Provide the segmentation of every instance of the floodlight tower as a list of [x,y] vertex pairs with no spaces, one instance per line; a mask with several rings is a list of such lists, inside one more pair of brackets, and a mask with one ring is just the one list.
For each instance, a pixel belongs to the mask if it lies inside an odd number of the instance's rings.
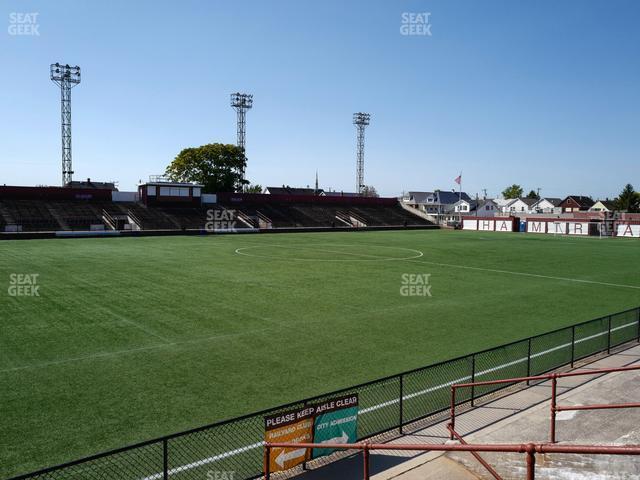
[[[237,146],[241,148],[245,152],[246,128],[246,111],[252,108],[253,102],[253,95],[236,92],[231,94],[231,106],[237,111]],[[245,178],[245,172],[243,169],[242,175],[243,181]]]
[[67,64],[63,65],[56,63],[50,65],[50,79],[59,86],[61,90],[61,121],[62,143],[62,185],[64,186],[72,181],[72,176],[73,172],[72,167],[71,128],[71,89],[81,82],[81,75],[79,66],[72,67]]
[[356,127],[357,131],[357,178],[356,191],[361,194],[364,189],[364,149],[365,129],[370,123],[370,114],[359,112],[353,114],[353,123]]

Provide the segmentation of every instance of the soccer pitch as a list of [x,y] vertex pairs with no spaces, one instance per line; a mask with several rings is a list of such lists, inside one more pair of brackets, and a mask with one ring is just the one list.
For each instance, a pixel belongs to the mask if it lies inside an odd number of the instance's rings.
[[[570,238],[536,235],[423,230],[372,232],[8,241],[0,243],[0,277],[4,287],[0,300],[0,478],[132,443],[381,377],[640,305],[640,243],[635,239]],[[35,274],[38,296],[11,295],[11,285],[20,274]],[[426,291],[403,289],[403,281],[429,274],[430,295],[402,295]]]

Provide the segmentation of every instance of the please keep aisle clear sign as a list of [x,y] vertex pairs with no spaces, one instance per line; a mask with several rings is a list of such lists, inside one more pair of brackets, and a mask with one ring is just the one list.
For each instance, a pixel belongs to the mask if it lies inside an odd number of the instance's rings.
[[[355,443],[357,439],[358,396],[356,394],[331,399],[301,408],[265,417],[265,441],[271,443],[315,443],[338,444]],[[270,462],[270,471],[275,472],[290,469],[312,458],[317,458],[331,453],[335,450],[318,448],[313,453],[304,448],[272,448]]]

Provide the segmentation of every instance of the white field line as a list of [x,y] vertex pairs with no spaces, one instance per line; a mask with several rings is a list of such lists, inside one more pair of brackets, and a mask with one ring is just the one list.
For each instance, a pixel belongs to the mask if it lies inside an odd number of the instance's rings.
[[625,288],[640,290],[640,286],[636,285],[632,285],[620,284],[590,280],[546,275],[504,270],[470,266],[442,263],[430,261],[414,260],[408,259],[408,261],[445,267],[464,269],[478,271],[485,271],[487,272],[529,277],[578,283],[594,285],[600,285],[612,287]]
[[[312,244],[306,247],[281,245],[277,244],[267,244],[270,246],[281,247],[287,249],[307,250],[324,253],[328,253],[340,255],[348,255],[358,257],[365,257],[365,259],[360,261],[390,261],[411,260],[425,256],[423,252],[418,250],[401,247],[374,245],[369,245],[374,247],[408,251],[418,255],[407,257],[384,257],[377,255],[320,249],[316,248]],[[234,251],[237,254],[256,258],[279,259],[325,262],[344,262],[353,260],[335,259],[307,259],[267,256],[269,255],[254,255],[243,252],[245,250],[259,248],[266,246],[267,245],[256,245],[238,248]],[[358,245],[328,245],[331,247],[343,247],[356,246]]]
[[43,368],[77,362],[107,357],[117,356],[130,353],[167,348],[168,347],[194,344],[198,344],[225,338],[240,336],[252,333],[264,332],[268,328],[259,328],[261,329],[250,330],[241,332],[215,335],[207,337],[181,341],[176,341],[169,343],[150,345],[150,346],[106,352],[58,360],[31,365],[26,365],[0,370],[0,374],[15,372],[15,371],[39,368]]
[[[168,471],[169,476],[213,463],[217,461],[263,447],[265,443],[264,440],[256,443],[226,452],[174,468]],[[403,401],[427,394],[445,388],[447,388],[454,384],[466,382],[471,380],[471,376],[465,376],[458,379],[436,386],[406,395],[402,397]],[[475,373],[476,378],[519,363],[526,362],[528,357],[524,357],[507,363]],[[380,404],[369,407],[358,412],[358,416],[368,413],[399,403],[400,399],[394,399]],[[536,358],[567,347],[572,346],[570,342],[531,355],[531,358]],[[601,332],[596,334],[579,339],[575,341],[576,344],[590,340],[609,333],[607,332]],[[141,480],[158,480],[163,478],[163,471],[146,477]],[[611,329],[612,332],[633,326],[637,326],[637,322],[632,322]]]
[[[640,290],[640,286],[597,281],[591,280],[554,276],[522,272],[454,264],[443,263],[416,259],[424,256],[423,252],[402,247],[386,247],[392,248],[408,250],[421,253],[415,257],[407,258],[391,258],[381,257],[374,255],[343,252],[339,252],[328,250],[321,250],[311,247],[296,247],[287,245],[275,244],[268,245],[292,249],[314,250],[327,253],[343,254],[362,257],[369,257],[378,261],[401,260],[417,263],[434,265],[442,267],[464,269],[470,270],[512,275],[551,280],[555,280],[593,285],[600,285],[604,286]],[[254,255],[248,254],[241,251],[251,248],[258,248],[265,245],[261,244],[257,245],[239,248],[235,250],[236,254],[260,258],[266,258],[277,259],[280,257]],[[294,259],[293,260],[299,260],[321,262],[344,262],[350,260],[314,259]],[[356,244],[338,245],[329,245],[330,246],[338,247],[345,246],[360,246]],[[383,247],[378,245],[370,245],[376,247]]]
[[[446,383],[403,396],[403,401],[427,394],[440,389],[449,387],[452,385],[469,381],[472,377],[469,375]],[[475,378],[527,361],[527,357],[523,357],[492,368],[487,369],[476,373]],[[399,399],[396,399],[361,410],[359,414],[367,413],[392,405],[399,403]],[[536,358],[564,348],[570,347],[572,342],[569,342],[531,355],[531,358]],[[609,332],[601,332],[575,341],[576,344],[590,340],[606,334]],[[637,323],[633,322],[610,329],[612,332],[637,325]]]
[[[209,464],[233,456],[255,449],[263,447],[266,442],[262,441],[227,452],[188,464],[170,469],[168,472],[169,476],[173,475]],[[160,472],[143,478],[142,480],[156,480],[164,478],[164,473]]]

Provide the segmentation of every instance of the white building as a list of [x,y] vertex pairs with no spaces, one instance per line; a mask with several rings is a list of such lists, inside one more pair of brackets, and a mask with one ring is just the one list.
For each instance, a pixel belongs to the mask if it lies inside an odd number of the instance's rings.
[[531,208],[533,212],[538,213],[545,213],[558,214],[563,212],[560,206],[562,199],[558,198],[546,197],[540,199],[533,204]]

